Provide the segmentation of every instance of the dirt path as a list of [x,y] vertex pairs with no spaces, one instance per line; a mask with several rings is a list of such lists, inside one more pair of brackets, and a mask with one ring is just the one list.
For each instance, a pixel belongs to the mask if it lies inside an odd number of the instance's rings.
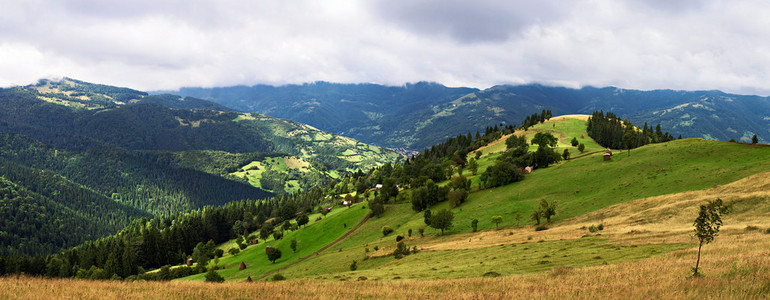
[[254,281],[260,280],[272,274],[279,272],[288,268],[309,258],[319,254],[325,250],[331,247],[345,239],[354,232],[361,227],[364,223],[368,221],[370,217],[366,216],[361,222],[349,231],[339,238],[316,251],[309,255],[300,258],[296,261],[290,264],[274,270],[265,273],[254,279]]

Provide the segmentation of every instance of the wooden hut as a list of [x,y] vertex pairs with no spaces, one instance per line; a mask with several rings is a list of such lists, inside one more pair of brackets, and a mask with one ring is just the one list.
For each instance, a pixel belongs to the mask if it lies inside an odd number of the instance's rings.
[[606,149],[603,155],[603,160],[606,161],[610,161],[612,156],[613,155],[611,150],[610,149]]
[[249,276],[248,276],[246,280],[246,282],[253,282],[252,278]]
[[239,267],[239,271],[246,269],[247,266],[246,265],[244,262],[241,262]]
[[191,267],[193,264],[193,260],[192,258],[188,258],[186,261],[186,265],[189,267]]

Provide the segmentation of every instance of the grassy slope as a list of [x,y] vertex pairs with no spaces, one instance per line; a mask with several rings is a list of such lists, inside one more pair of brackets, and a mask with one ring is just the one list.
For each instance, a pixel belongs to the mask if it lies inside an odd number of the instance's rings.
[[[270,239],[265,243],[261,241],[256,245],[250,245],[245,250],[234,256],[227,253],[228,248],[235,247],[234,241],[227,242],[220,246],[226,253],[219,261],[217,265],[225,269],[219,271],[220,275],[229,280],[238,279],[244,279],[248,276],[255,278],[262,274],[288,265],[303,257],[310,255],[337,239],[363,220],[369,210],[360,208],[364,205],[359,203],[349,208],[337,208],[320,221],[315,221],[321,214],[309,215],[310,223],[298,231],[288,231],[282,239],[277,241]],[[265,249],[268,244],[282,251],[282,257],[274,264],[267,260],[265,253]],[[184,280],[203,280],[204,273],[181,279]],[[290,245],[291,239],[296,239],[298,243],[297,252],[292,252]],[[247,269],[241,271],[237,270],[241,262],[247,263]],[[215,265],[212,261],[210,266]]]
[[[763,158],[770,154],[770,148],[754,147],[693,139],[686,139],[665,144],[651,145],[633,150],[632,156],[616,155],[612,162],[603,162],[599,155],[592,155],[562,163],[551,168],[536,170],[521,182],[494,189],[472,193],[468,201],[455,210],[455,227],[447,232],[448,236],[438,238],[438,230],[427,228],[425,237],[418,237],[417,229],[424,226],[421,213],[414,213],[408,203],[389,205],[383,218],[371,220],[348,238],[315,258],[306,260],[281,272],[290,278],[307,277],[322,279],[354,279],[358,276],[383,279],[391,279],[395,277],[433,279],[477,277],[490,270],[507,275],[542,271],[565,266],[577,267],[620,262],[648,257],[692,246],[691,241],[678,240],[666,243],[638,243],[633,246],[615,245],[615,240],[596,238],[589,240],[574,240],[589,232],[585,229],[575,230],[590,223],[570,228],[570,240],[563,241],[547,237],[531,239],[534,233],[529,227],[515,227],[529,223],[529,214],[542,199],[559,202],[556,226],[578,217],[619,204],[643,198],[702,189],[731,182],[768,169],[768,163]],[[407,236],[409,228],[413,230],[413,237],[407,239],[407,244],[430,250],[399,260],[387,255],[395,248],[395,235]],[[566,141],[582,133],[576,130],[583,122],[563,119],[556,125],[565,129]],[[460,240],[482,239],[501,240],[504,245],[458,246]],[[512,228],[501,231],[492,230],[496,226],[489,220],[496,215],[504,216],[501,226]],[[386,224],[397,230],[387,237],[381,237],[380,228]],[[470,222],[473,218],[480,219],[479,228],[483,233],[471,233]],[[497,156],[493,153],[482,156],[481,164],[489,164]],[[358,272],[349,272],[349,266],[354,259],[358,261]],[[431,208],[435,211],[449,206],[446,202]],[[505,268],[512,261],[519,262],[519,267]],[[597,225],[604,217],[600,216],[595,221]],[[601,150],[597,144],[588,147]],[[539,125],[554,128],[550,123]],[[561,232],[555,228],[547,232]],[[447,260],[453,263],[440,265]],[[380,250],[374,251],[376,245]]]
[[[427,228],[425,237],[418,237],[416,228],[423,226],[421,214],[413,213],[407,203],[388,205],[384,217],[370,220],[346,239],[317,256],[293,265],[280,272],[291,279],[303,277],[322,280],[293,280],[284,283],[230,284],[221,285],[189,284],[157,285],[153,283],[119,284],[110,288],[100,283],[86,283],[89,287],[108,292],[118,288],[124,295],[159,289],[162,296],[236,297],[264,293],[287,298],[338,298],[361,297],[387,298],[458,297],[484,298],[495,297],[583,297],[678,298],[709,297],[713,298],[760,297],[770,292],[770,272],[767,251],[770,245],[767,235],[748,228],[749,224],[763,229],[770,226],[770,173],[766,173],[770,148],[688,139],[661,145],[651,145],[634,150],[631,156],[615,155],[613,162],[602,162],[599,156],[587,156],[529,174],[524,181],[495,189],[474,193],[466,203],[455,209],[455,227],[444,237],[436,236],[437,230]],[[720,197],[735,205],[734,213],[726,217],[722,233],[715,242],[705,247],[702,265],[707,278],[691,280],[686,279],[698,248],[689,235],[698,204]],[[549,230],[534,232],[531,226],[515,226],[512,211],[530,211],[541,199],[556,200],[560,203],[556,220]],[[228,269],[219,272],[229,279],[242,279],[249,270],[276,268],[293,260],[285,256],[274,266],[267,264],[262,245],[248,249],[256,254],[247,271],[235,272],[240,257],[222,259],[220,266],[228,259]],[[331,221],[362,218],[365,211],[355,208],[335,211],[323,222],[290,234],[282,241],[284,250],[293,236],[329,222],[329,229],[340,228]],[[408,245],[418,245],[423,251],[399,260],[387,255],[395,246],[394,235],[405,234],[409,228],[415,229],[412,237],[406,239]],[[69,288],[69,281],[47,282],[53,290],[75,293],[83,289]],[[2,279],[0,284],[23,293],[35,293],[12,279]],[[495,230],[489,218],[502,214],[506,228]],[[591,234],[584,226],[601,223],[607,225],[601,233]],[[470,218],[479,218],[481,232],[470,233]],[[487,272],[496,272],[505,276],[494,279],[476,278]],[[383,238],[380,228],[386,224],[397,231]],[[358,260],[358,271],[349,271],[351,260]],[[520,224],[530,224],[524,214]],[[318,241],[312,247],[320,247],[324,242]],[[445,202],[432,209],[444,208]],[[349,281],[368,279],[365,283]]]

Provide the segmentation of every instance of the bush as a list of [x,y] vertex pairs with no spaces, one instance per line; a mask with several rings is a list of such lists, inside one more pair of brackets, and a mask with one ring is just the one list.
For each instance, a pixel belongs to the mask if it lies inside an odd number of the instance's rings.
[[418,231],[421,237],[425,236],[424,235],[424,231],[425,229],[424,227],[420,227],[419,229],[418,227]]
[[768,228],[763,232],[766,234],[770,234],[770,228]]
[[408,229],[408,236],[411,237],[412,235],[412,229],[410,229],[412,228]]
[[540,225],[536,227],[535,230],[536,231],[541,231],[546,230],[549,228],[545,225]]
[[476,232],[477,231],[478,219],[473,219],[471,223],[472,228],[473,232]]
[[400,259],[407,255],[411,254],[410,250],[403,242],[399,242],[397,245],[396,249],[394,250],[393,254],[396,259]]
[[396,241],[399,242],[404,239],[404,237],[400,235],[399,234],[396,238]]
[[598,230],[603,230],[604,228],[603,224],[599,224],[597,227]]
[[241,251],[237,248],[233,247],[228,250],[228,253],[234,256],[236,255]]
[[599,230],[598,229],[595,225],[594,225],[592,225],[588,228],[589,232],[593,233]]
[[484,277],[497,277],[501,276],[501,274],[497,272],[491,271],[489,272],[487,272],[482,275]]
[[208,282],[224,282],[224,278],[220,275],[213,269],[213,268],[209,270],[205,276],[205,281]]
[[215,252],[215,257],[219,257],[221,258],[223,256],[224,252],[224,250],[220,249],[216,249]]
[[350,268],[351,271],[356,271],[357,269],[357,261],[355,260],[351,263]]
[[385,236],[386,236],[394,231],[395,230],[386,225],[382,227],[381,231],[384,237]]
[[276,274],[272,276],[272,281],[279,281],[286,280],[286,277],[279,273]]

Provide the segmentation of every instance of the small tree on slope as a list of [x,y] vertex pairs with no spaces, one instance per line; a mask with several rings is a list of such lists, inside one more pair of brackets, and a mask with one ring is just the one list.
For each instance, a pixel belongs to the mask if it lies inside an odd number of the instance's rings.
[[701,276],[698,272],[702,246],[713,241],[716,235],[717,235],[722,224],[721,215],[729,213],[731,207],[724,205],[721,199],[718,198],[713,201],[708,201],[706,205],[701,205],[698,217],[695,220],[693,224],[695,235],[699,241],[698,256],[695,267],[693,269],[693,277]]

